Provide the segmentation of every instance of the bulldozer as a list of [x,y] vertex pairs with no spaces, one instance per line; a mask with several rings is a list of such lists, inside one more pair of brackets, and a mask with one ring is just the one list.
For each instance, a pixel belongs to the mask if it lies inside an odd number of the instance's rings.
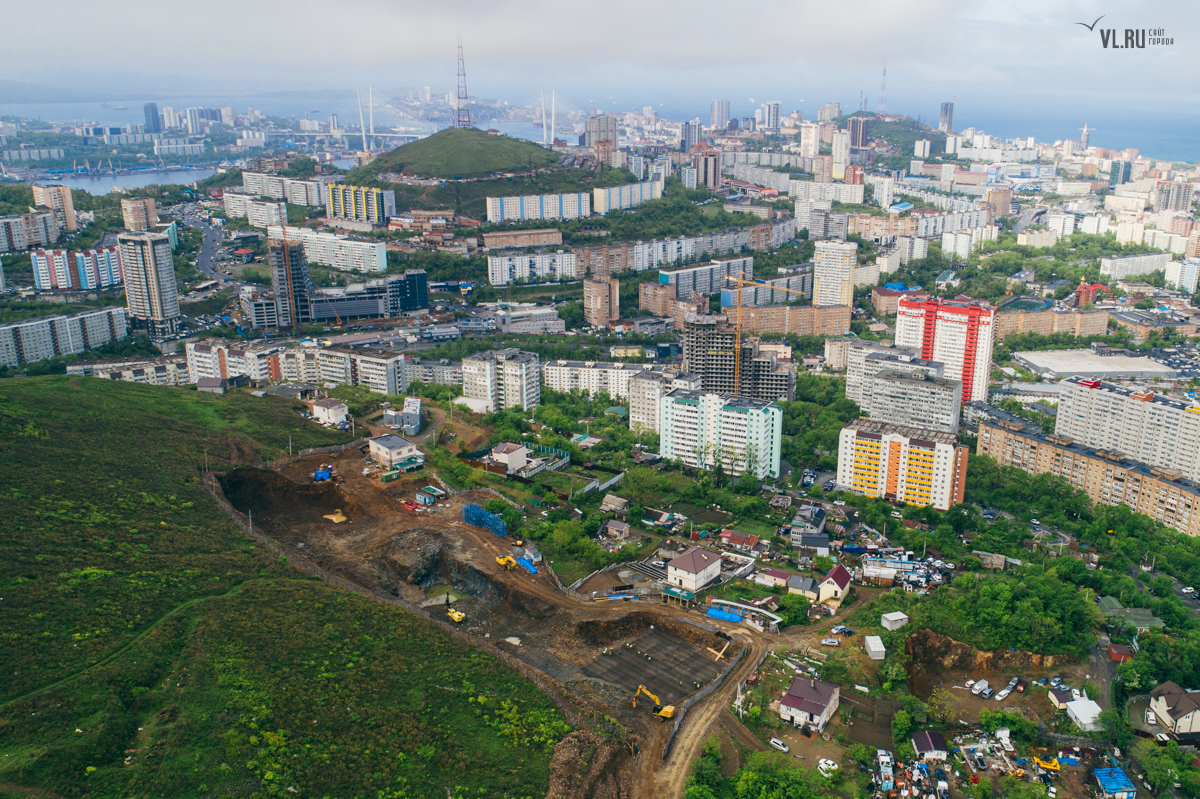
[[495,558],[498,565],[505,570],[510,570],[515,568],[517,564],[514,558],[510,555],[500,556]]
[[464,613],[451,607],[447,609],[447,615],[454,623],[461,623],[467,617]]
[[664,706],[659,698],[650,691],[643,685],[640,684],[633,698],[633,708],[637,706],[637,697],[644,694],[654,703],[653,713],[658,716],[664,719],[668,719],[673,718],[675,707],[670,705]]

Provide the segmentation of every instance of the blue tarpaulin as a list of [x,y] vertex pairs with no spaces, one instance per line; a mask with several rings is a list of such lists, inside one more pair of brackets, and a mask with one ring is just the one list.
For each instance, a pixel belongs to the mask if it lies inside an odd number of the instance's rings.
[[524,557],[515,559],[518,564],[532,575],[535,575],[539,572],[530,559]]
[[711,608],[707,611],[706,615],[713,618],[735,623],[739,623],[743,621],[742,617],[736,614],[715,608]]

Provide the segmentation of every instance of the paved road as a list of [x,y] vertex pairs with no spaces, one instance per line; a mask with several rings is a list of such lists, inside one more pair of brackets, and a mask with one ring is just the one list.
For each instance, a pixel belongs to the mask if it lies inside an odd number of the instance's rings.
[[1015,226],[1015,232],[1023,232],[1028,226],[1036,223],[1035,218],[1040,215],[1045,213],[1046,208],[1041,209],[1029,208],[1025,208],[1021,212]]

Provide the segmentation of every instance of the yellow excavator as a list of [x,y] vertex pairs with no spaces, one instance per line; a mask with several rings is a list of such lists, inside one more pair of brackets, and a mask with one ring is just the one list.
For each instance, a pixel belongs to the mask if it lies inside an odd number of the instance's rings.
[[461,623],[466,618],[465,614],[451,607],[447,609],[447,614],[452,621],[456,623]]
[[1057,758],[1054,758],[1048,761],[1043,761],[1035,756],[1032,761],[1038,766],[1046,770],[1059,771],[1061,770],[1061,765]]
[[673,718],[675,707],[668,705],[666,706],[662,705],[661,700],[643,685],[640,684],[633,698],[633,708],[637,706],[637,697],[644,694],[654,702],[653,713],[665,719]]
[[507,555],[501,557],[499,556],[495,558],[498,565],[505,570],[509,570],[513,569],[518,565],[512,556]]

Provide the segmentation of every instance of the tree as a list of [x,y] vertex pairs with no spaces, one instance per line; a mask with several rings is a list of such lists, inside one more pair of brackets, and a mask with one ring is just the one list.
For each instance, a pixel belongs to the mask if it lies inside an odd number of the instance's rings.
[[907,742],[911,733],[913,724],[912,717],[906,710],[900,709],[893,714],[892,723],[893,740],[895,745],[898,746],[903,742]]
[[943,721],[951,714],[955,707],[955,701],[953,696],[943,687],[939,687],[934,690],[926,702],[926,706],[929,714],[938,721]]

